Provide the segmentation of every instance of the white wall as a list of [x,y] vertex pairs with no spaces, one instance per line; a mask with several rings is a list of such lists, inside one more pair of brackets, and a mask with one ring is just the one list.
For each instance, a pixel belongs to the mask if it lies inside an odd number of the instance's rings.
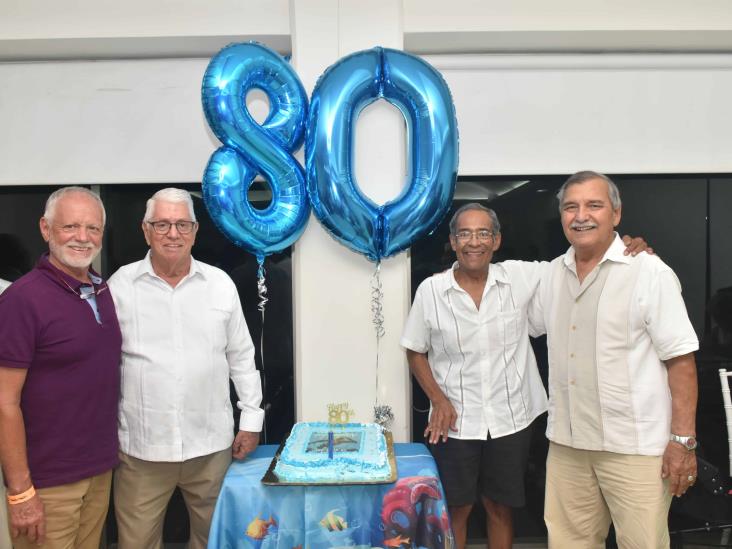
[[0,60],[35,59],[95,59],[107,57],[156,57],[209,56],[230,41],[259,40],[282,52],[289,51],[289,13],[288,0],[126,0],[122,2],[115,0],[1,0],[0,5]]
[[[522,51],[732,51],[732,11],[727,0],[556,0],[549,2],[545,0],[391,0],[403,14],[404,49],[420,53]],[[210,56],[229,41],[257,39],[283,52],[290,50],[290,0],[129,0],[122,2],[114,0],[4,0],[0,4],[0,60]],[[316,0],[310,11],[349,11],[357,13],[365,27],[375,11],[366,3],[349,0]]]
[[[528,56],[438,56],[429,58],[444,74],[453,93],[460,123],[460,174],[569,173],[582,166],[618,173],[659,173],[732,172],[732,146],[732,55],[616,55]],[[207,128],[200,106],[200,81],[208,60],[201,59],[0,64],[0,184],[98,183],[199,181],[209,155],[218,145]]]
[[732,108],[729,99],[732,88],[732,55],[617,55],[436,56],[427,58],[442,71],[451,88],[458,113],[460,136],[460,173],[464,175],[495,174],[568,174],[583,168],[615,173],[699,173],[732,171]]
[[207,59],[156,60],[37,63],[0,63],[0,159],[0,184],[48,184],[200,181],[209,155],[219,145],[207,128],[201,106],[200,95],[201,80],[207,64]]
[[727,0],[703,0],[692,2],[685,0],[551,0],[458,0],[447,2],[440,0],[405,0],[405,49],[422,53],[522,51],[540,52],[555,51],[729,51],[732,44],[732,10]]
[[[293,249],[293,287],[296,358],[296,409],[299,420],[324,420],[325,403],[348,401],[358,421],[372,421],[374,404],[390,405],[396,417],[391,427],[396,441],[410,441],[411,399],[408,370],[404,352],[398,345],[401,330],[409,310],[410,263],[406,252],[382,262],[381,273],[385,335],[377,342],[372,321],[370,284],[376,265],[334,240],[312,217],[307,229]],[[378,45],[402,49],[402,15],[399,2],[392,0],[371,0],[367,17],[360,13],[356,3],[315,0],[292,0],[293,61],[306,89],[312,89],[325,68],[347,54]],[[382,101],[373,104],[360,116],[355,133],[355,181],[375,203],[383,203],[399,194],[405,179],[405,134],[403,116]]]

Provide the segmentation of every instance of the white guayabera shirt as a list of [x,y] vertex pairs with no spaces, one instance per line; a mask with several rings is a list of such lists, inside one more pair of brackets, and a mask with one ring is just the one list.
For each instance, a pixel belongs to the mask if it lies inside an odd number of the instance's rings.
[[239,429],[258,433],[262,428],[264,413],[259,407],[262,398],[260,377],[254,362],[254,349],[242,311],[235,285],[226,273],[219,269],[192,259],[189,273],[174,289],[155,274],[148,254],[144,259],[120,268],[108,281],[114,300],[123,337],[121,369],[121,395],[118,427],[121,450],[128,455],[150,461],[182,461],[220,451],[230,446],[233,440],[233,418],[229,389],[229,378],[233,381],[239,399],[238,406],[242,411]]
[[485,440],[489,433],[493,439],[523,430],[539,415],[547,409],[547,399],[529,340],[528,306],[538,286],[543,271],[548,264],[535,262],[507,261],[491,265],[479,309],[469,294],[458,285],[454,276],[455,263],[452,270],[429,277],[419,286],[400,342],[403,347],[421,353],[426,353],[434,378],[457,412],[457,432],[449,431],[452,438]]
[[547,327],[548,343],[550,404],[546,435],[552,442],[584,450],[598,450],[637,455],[662,455],[669,441],[671,414],[671,397],[665,361],[698,350],[698,340],[687,314],[678,277],[659,257],[642,253],[634,257],[624,255],[625,247],[618,235],[598,265],[580,283],[577,277],[574,249],[570,248],[566,254],[555,259],[546,273],[530,310],[531,322],[539,328]]

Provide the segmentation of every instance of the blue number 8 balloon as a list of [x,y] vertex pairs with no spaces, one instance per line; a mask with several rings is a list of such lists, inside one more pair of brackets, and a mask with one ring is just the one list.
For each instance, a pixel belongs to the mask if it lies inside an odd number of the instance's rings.
[[[375,48],[347,56],[326,70],[317,83],[312,95],[306,140],[306,165],[308,194],[316,216],[337,240],[374,261],[393,255],[407,248],[421,236],[434,230],[450,207],[457,174],[458,154],[457,122],[449,89],[439,73],[427,63],[415,56],[396,50]],[[355,121],[362,108],[380,98],[384,98],[399,108],[408,123],[410,151],[408,183],[397,198],[381,206],[375,204],[361,192],[354,178],[352,157]]]
[[[305,228],[310,212],[303,170],[291,154],[302,145],[307,108],[307,96],[296,73],[280,55],[266,47],[253,42],[227,46],[211,59],[204,75],[202,87],[202,101],[206,119],[213,132],[224,145],[212,154],[205,171],[202,184],[204,201],[215,224],[234,243],[257,256],[260,265],[266,255],[283,250],[297,240]],[[270,114],[261,126],[252,118],[246,106],[246,94],[254,88],[265,91],[270,103]],[[248,200],[247,193],[257,173],[261,173],[268,182],[272,192],[272,202],[263,210],[255,209]]]

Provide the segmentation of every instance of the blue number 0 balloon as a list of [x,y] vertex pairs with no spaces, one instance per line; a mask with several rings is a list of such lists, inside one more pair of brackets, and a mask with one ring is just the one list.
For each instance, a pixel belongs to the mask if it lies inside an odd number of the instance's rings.
[[[256,42],[228,45],[212,58],[204,75],[202,87],[202,101],[206,119],[213,132],[224,145],[212,154],[205,171],[202,184],[204,201],[214,222],[223,233],[237,245],[256,255],[261,264],[265,256],[282,250],[298,239],[305,227],[310,212],[303,170],[292,154],[302,143],[307,112],[307,97],[297,74],[279,54]],[[261,126],[251,117],[246,105],[246,94],[254,88],[265,91],[270,103],[270,114]],[[253,208],[247,197],[248,190],[257,173],[261,173],[269,183],[272,193],[271,203],[263,210]]]
[[[457,124],[454,107],[448,87],[438,72],[424,61],[414,56],[397,50],[375,48],[347,56],[327,69],[318,82],[312,94],[306,142],[306,164],[308,192],[313,209],[320,222],[342,243],[376,261],[404,250],[420,237],[434,230],[450,207],[457,174],[458,154]],[[353,174],[353,147],[355,122],[362,108],[382,97],[400,109],[408,123],[410,167],[406,187],[397,198],[381,206],[375,204],[360,191]]]

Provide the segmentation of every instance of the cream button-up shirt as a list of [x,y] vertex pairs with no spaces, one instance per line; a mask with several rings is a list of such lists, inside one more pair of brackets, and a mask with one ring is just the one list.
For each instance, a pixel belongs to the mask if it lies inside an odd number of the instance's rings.
[[234,429],[228,379],[233,381],[239,399],[238,406],[242,411],[238,429],[255,432],[261,431],[265,412],[259,408],[262,398],[260,377],[254,362],[254,348],[246,324],[235,285],[223,270],[192,259],[189,274],[174,288],[155,274],[148,255],[142,260],[122,267],[107,281],[113,296],[122,333],[121,392],[118,427],[121,451],[142,460],[179,462],[225,449],[232,444]]
[[656,256],[642,253],[635,257],[624,255],[625,246],[617,235],[599,264],[580,284],[577,276],[574,249],[554,260],[541,283],[537,298],[530,309],[531,323],[539,329],[547,328],[549,359],[549,412],[546,435],[553,442],[579,449],[642,455],[662,455],[669,440],[671,416],[671,396],[664,361],[698,350],[698,340],[688,317],[682,297],[680,284],[674,272]]
[[547,408],[546,395],[529,340],[527,307],[539,283],[542,271],[548,264],[514,261],[491,264],[479,309],[468,294],[455,280],[453,269],[428,278],[419,286],[401,338],[401,346],[426,355],[434,378],[456,409],[458,431],[449,431],[452,438],[485,440],[488,434],[493,438],[509,435],[525,428]]

